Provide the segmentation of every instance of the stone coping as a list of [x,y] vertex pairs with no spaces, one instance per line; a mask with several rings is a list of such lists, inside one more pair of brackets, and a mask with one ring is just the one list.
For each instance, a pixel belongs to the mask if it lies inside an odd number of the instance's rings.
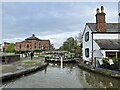
[[96,73],[107,76],[115,78],[120,79],[120,72],[118,71],[110,70],[101,68],[97,68],[93,69],[89,66],[84,63],[80,62],[78,62],[78,66],[83,69],[88,70],[92,72]]
[[5,81],[9,80],[10,79],[11,79],[22,76],[23,75],[25,75],[36,71],[46,67],[48,64],[49,63],[43,63],[42,65],[40,64],[41,65],[32,66],[23,70],[22,68],[22,70],[18,70],[14,72],[6,73],[5,73],[0,76],[0,80]]

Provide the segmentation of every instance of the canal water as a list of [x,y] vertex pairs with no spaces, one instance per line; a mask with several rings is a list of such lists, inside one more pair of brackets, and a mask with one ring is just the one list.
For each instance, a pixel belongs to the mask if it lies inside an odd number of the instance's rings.
[[26,76],[23,76],[19,78],[15,79],[14,80],[3,83],[3,85],[1,85],[1,88],[120,88],[120,81],[116,79],[111,78],[103,76],[86,71],[79,68],[78,68],[77,64],[73,63],[69,63],[63,64],[63,68],[60,67],[62,66],[58,63],[49,63],[49,64],[44,70],[33,73]]

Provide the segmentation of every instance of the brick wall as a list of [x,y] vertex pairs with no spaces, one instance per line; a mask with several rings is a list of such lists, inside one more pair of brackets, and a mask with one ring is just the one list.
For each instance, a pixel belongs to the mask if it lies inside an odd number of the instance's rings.
[[[50,45],[51,47],[50,40],[26,40],[22,42],[16,42],[15,47],[16,52],[17,51],[21,51],[32,50],[50,50]],[[28,47],[29,45],[29,49]]]
[[104,12],[104,8],[105,7],[101,6],[101,10],[100,12],[98,7],[97,9],[96,18],[96,28],[98,32],[105,32],[106,30],[106,23],[105,16],[106,14]]

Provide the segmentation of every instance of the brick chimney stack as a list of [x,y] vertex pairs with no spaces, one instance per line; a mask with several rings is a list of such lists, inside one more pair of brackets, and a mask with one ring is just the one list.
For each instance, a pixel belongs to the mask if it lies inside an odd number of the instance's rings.
[[104,12],[104,8],[105,7],[101,6],[101,12],[98,7],[97,9],[96,12],[97,10],[96,17],[96,28],[98,32],[105,32],[106,31],[106,27],[105,24],[106,26],[105,16],[106,14]]
[[35,34],[32,34],[32,37],[35,37]]

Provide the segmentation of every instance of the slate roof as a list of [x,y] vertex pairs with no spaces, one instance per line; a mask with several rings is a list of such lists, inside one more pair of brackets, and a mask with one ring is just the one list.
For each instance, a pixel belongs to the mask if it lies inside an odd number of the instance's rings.
[[18,43],[32,43],[26,40],[23,41],[19,42],[15,42]]
[[24,39],[27,40],[41,40],[39,38],[35,37],[34,33],[31,37]]
[[120,50],[120,39],[96,39],[95,42],[100,46],[101,50]]
[[3,43],[5,44],[9,44],[11,43],[5,42]]
[[[106,32],[120,32],[120,23],[106,23]],[[90,26],[89,27],[93,32],[97,32],[96,27],[96,23],[87,23],[86,25]]]
[[30,43],[32,42],[26,41],[22,41],[22,43]]

